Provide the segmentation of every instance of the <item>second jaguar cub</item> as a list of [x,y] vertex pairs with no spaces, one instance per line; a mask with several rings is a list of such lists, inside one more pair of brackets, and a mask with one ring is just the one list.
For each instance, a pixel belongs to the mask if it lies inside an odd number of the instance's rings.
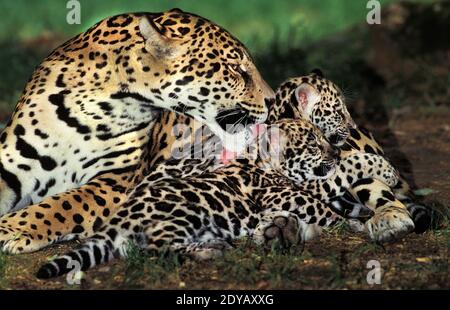
[[[276,90],[276,101],[269,109],[269,121],[282,118],[304,119],[317,126],[332,144],[339,147],[343,158],[352,154],[362,152],[383,156],[384,152],[371,133],[355,124],[347,109],[344,96],[340,89],[332,82],[324,78],[320,70],[315,70],[310,75],[288,79]],[[333,203],[333,207],[339,214],[352,218],[357,218],[365,223],[365,228],[373,240],[383,242],[392,241],[400,238],[414,229],[417,233],[426,230],[430,223],[429,210],[414,202],[414,197],[406,181],[402,177],[396,186],[390,187],[377,180],[371,179],[357,180],[349,189],[343,197],[338,197]]]

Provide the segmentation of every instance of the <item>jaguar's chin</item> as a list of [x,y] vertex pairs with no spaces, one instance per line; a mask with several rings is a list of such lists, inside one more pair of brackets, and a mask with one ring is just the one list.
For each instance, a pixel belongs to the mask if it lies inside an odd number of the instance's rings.
[[233,152],[239,154],[243,153],[247,148],[249,144],[253,141],[253,135],[250,129],[250,125],[242,129],[243,130],[236,131],[232,133],[222,129],[221,125],[217,124],[212,124],[208,125],[208,126],[214,134],[220,138],[223,147],[228,151]]

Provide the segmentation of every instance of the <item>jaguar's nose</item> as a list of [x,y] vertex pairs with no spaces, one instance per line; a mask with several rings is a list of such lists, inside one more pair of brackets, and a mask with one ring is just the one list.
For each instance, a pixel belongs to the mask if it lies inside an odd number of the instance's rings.
[[333,158],[338,159],[340,158],[341,151],[340,148],[333,147],[333,149],[332,147]]

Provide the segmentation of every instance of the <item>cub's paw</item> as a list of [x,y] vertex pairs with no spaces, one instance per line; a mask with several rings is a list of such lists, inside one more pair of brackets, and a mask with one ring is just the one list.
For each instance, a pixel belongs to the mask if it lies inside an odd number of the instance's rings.
[[394,242],[394,241],[398,240],[414,230],[414,223],[408,211],[404,209],[390,206],[390,207],[376,209],[375,214],[371,219],[366,222],[366,227],[371,239],[377,242],[384,243]]
[[300,224],[295,215],[287,211],[272,211],[270,212],[265,212],[255,230],[253,236],[253,240],[257,243],[265,246],[269,248],[276,242],[279,242],[281,246],[286,247],[300,243]]
[[41,235],[34,236],[34,235],[27,232],[20,231],[19,229],[7,228],[0,226],[0,248],[3,252],[13,254],[17,254],[33,252],[38,250],[48,245],[48,241]]
[[364,225],[364,223],[359,220],[355,219],[350,219],[346,221],[346,222],[351,231],[356,232],[364,232],[366,229]]
[[271,211],[265,213],[261,219],[260,223],[257,226],[253,235],[253,239],[257,244],[261,244],[270,249],[274,243],[278,242],[282,247],[287,248],[293,245],[296,245],[302,242],[310,240],[319,234],[321,229],[316,225],[309,225],[302,221],[293,213],[286,211]]
[[193,244],[188,247],[185,255],[196,261],[206,261],[213,260],[219,258],[223,256],[225,251],[232,248],[230,244],[224,240],[211,240],[203,243]]

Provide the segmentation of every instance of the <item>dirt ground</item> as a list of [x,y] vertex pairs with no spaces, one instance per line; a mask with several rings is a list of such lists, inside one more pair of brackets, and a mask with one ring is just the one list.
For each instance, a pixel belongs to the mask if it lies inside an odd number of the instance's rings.
[[[326,233],[318,240],[307,244],[302,248],[292,249],[289,253],[265,252],[244,241],[237,242],[237,248],[227,253],[223,259],[206,264],[200,264],[188,261],[181,264],[172,259],[146,256],[136,253],[125,261],[115,261],[103,266],[97,267],[85,273],[80,285],[69,285],[64,277],[48,281],[37,280],[34,275],[40,264],[72,247],[74,243],[53,246],[40,252],[17,256],[1,256],[4,263],[3,277],[0,281],[0,287],[7,289],[279,289],[450,289],[448,253],[450,246],[448,222],[441,222],[437,228],[422,235],[411,234],[397,243],[381,246],[371,243],[365,235],[353,233],[342,227]],[[441,213],[449,212],[450,191],[450,111],[435,111],[431,113],[409,113],[391,122],[391,132],[386,128],[372,128],[384,146],[389,157],[404,171],[413,168],[405,176],[416,183],[419,193],[426,194],[424,202],[433,206]],[[366,265],[372,260],[379,261],[382,272],[380,284],[368,285],[366,279],[369,270]],[[390,138],[393,134],[397,140]]]

